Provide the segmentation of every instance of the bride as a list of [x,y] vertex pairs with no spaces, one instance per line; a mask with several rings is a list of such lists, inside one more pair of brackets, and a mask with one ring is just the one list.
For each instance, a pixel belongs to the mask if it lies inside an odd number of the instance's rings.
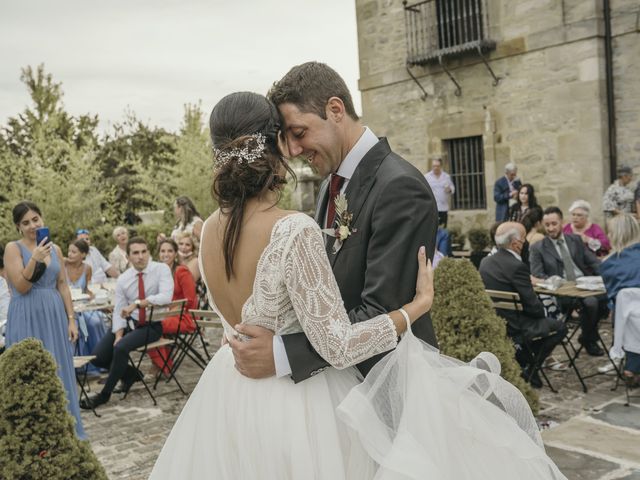
[[[287,378],[250,379],[237,372],[229,345],[223,345],[212,359],[173,428],[152,471],[151,479],[357,479],[564,478],[545,453],[531,413],[519,391],[499,377],[499,365],[490,353],[467,364],[439,355],[438,351],[414,337],[407,326],[429,310],[433,299],[433,275],[423,247],[418,253],[419,267],[414,300],[397,310],[351,325],[325,251],[323,236],[317,224],[305,214],[282,210],[276,206],[287,172],[293,173],[281,155],[278,112],[274,105],[261,95],[244,92],[228,95],[215,106],[210,119],[216,160],[213,192],[221,208],[208,218],[202,229],[200,262],[212,309],[220,315],[227,338],[239,336],[233,327],[239,323],[262,326],[280,334],[303,332],[316,350],[332,367],[297,385]],[[363,382],[354,364],[399,346],[376,365]]]

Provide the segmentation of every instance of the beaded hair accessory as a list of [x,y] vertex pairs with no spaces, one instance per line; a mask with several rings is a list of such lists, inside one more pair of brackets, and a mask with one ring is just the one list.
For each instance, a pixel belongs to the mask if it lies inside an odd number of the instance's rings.
[[213,146],[213,152],[215,157],[214,168],[220,168],[232,160],[236,161],[240,164],[250,164],[262,156],[266,143],[266,136],[261,133],[255,133],[247,137],[240,146],[236,146],[229,148],[225,148],[219,149]]

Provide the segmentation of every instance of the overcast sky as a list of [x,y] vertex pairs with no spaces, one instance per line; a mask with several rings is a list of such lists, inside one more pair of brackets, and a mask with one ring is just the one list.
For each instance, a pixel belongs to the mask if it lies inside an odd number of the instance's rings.
[[43,64],[57,82],[62,82],[65,108],[73,114],[90,113],[99,115],[102,130],[123,119],[125,110],[130,109],[142,120],[174,131],[180,126],[184,104],[201,101],[206,115],[221,97],[234,91],[247,90],[263,93],[292,66],[310,60],[318,60],[329,64],[343,76],[352,92],[357,110],[361,112],[357,81],[359,74],[354,0],[112,0],[105,2],[86,0],[0,0],[0,123],[22,111],[30,100],[19,78],[22,66]]

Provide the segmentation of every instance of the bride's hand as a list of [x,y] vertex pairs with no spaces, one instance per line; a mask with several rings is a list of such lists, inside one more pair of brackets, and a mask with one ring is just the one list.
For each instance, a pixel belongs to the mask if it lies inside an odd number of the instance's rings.
[[419,250],[418,255],[418,272],[416,282],[416,293],[414,300],[420,307],[424,309],[424,313],[428,312],[431,308],[433,301],[434,294],[433,277],[433,270],[430,259],[427,258],[425,248],[423,245]]

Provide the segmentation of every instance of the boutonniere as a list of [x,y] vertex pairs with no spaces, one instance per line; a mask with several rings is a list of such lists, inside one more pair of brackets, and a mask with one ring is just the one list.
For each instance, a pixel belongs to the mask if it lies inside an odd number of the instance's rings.
[[336,224],[335,228],[331,228],[323,229],[322,232],[336,238],[336,239],[333,245],[333,253],[336,254],[340,249],[344,241],[351,235],[357,232],[357,229],[351,227],[351,223],[353,219],[353,214],[348,211],[348,204],[346,196],[343,194],[339,194],[334,200],[336,217],[335,224]]

